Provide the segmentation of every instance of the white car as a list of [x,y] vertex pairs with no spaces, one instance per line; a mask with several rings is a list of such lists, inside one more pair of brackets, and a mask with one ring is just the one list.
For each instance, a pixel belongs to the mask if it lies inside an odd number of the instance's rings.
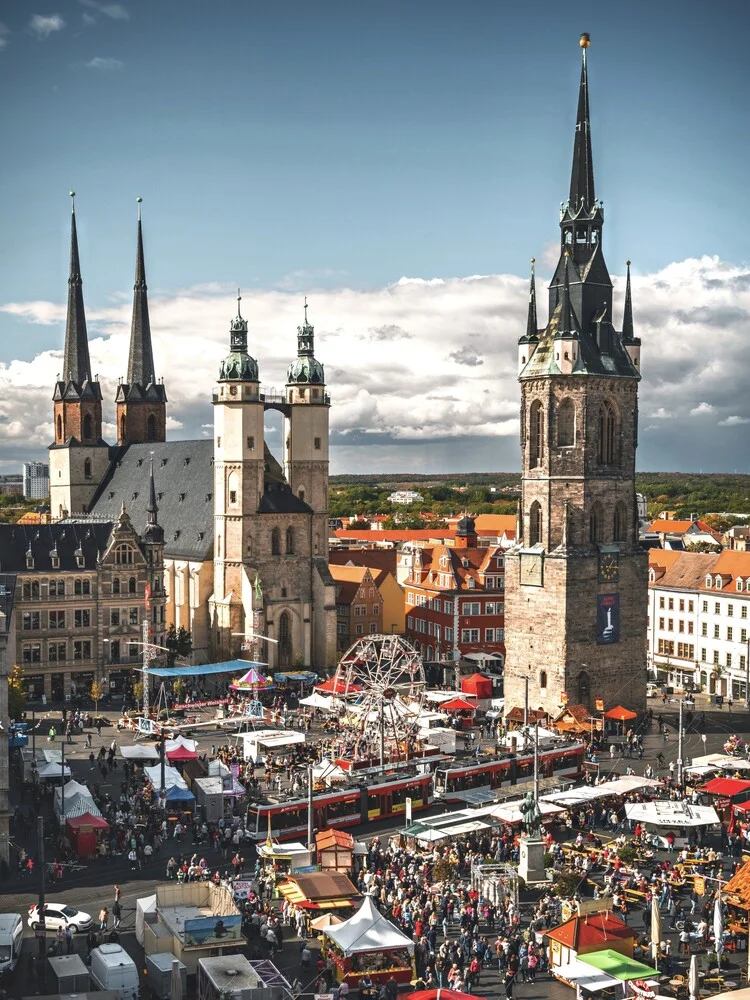
[[[92,923],[91,915],[63,903],[46,903],[45,908],[45,926],[47,930],[57,930],[60,926],[64,929],[70,926],[74,933],[88,930]],[[40,925],[38,906],[35,905],[29,908],[28,926],[34,930]]]

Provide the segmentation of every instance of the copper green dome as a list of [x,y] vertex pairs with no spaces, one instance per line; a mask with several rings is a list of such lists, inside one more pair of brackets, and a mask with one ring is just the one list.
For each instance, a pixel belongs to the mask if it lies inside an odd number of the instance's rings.
[[307,316],[307,301],[305,298],[305,315],[303,325],[297,328],[298,340],[298,356],[289,366],[287,372],[287,384],[321,384],[325,383],[324,366],[314,358],[314,328],[309,322]]
[[239,305],[241,298],[238,293],[238,315],[230,322],[230,354],[221,362],[219,380],[224,381],[248,381],[255,382],[259,381],[259,373],[257,361],[247,353],[247,341],[248,325],[246,320],[241,316]]

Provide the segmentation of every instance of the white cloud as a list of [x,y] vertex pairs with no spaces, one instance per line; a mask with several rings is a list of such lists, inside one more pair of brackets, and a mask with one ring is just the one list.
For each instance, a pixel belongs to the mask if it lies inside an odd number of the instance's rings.
[[707,402],[703,401],[690,410],[690,415],[695,416],[710,414],[714,411],[714,406]]
[[[331,397],[332,459],[334,471],[516,469],[519,465],[519,388],[516,375],[516,340],[525,331],[528,276],[502,275],[403,280],[379,289],[306,288],[310,321],[315,324],[316,356],[324,364]],[[744,348],[750,313],[750,266],[739,267],[708,257],[674,263],[653,275],[633,275],[635,326],[643,343],[640,409],[643,417],[639,462],[642,468],[734,468],[738,434],[744,431],[750,364]],[[172,432],[184,438],[211,435],[211,392],[221,358],[228,352],[228,324],[236,309],[234,285],[214,283],[149,298],[157,371],[166,381]],[[59,327],[58,350],[41,352],[34,360],[0,362],[0,463],[44,449],[52,438],[50,392],[61,366],[65,313],[65,274],[61,275],[61,302],[12,302],[0,306],[15,322]],[[249,344],[265,386],[280,388],[296,348],[296,329],[304,317],[300,293],[277,288],[243,293],[242,310],[249,322]],[[115,289],[100,289],[96,300],[89,285],[85,288],[93,370],[101,374],[106,420],[113,417],[117,378],[126,372],[131,306]],[[624,280],[616,276],[615,317],[621,317]],[[540,281],[538,289],[540,324],[545,321],[546,295]],[[689,313],[674,309],[679,301],[693,304]],[[702,418],[685,425],[691,412]]]
[[5,48],[8,44],[8,37],[9,31],[8,27],[4,23],[0,22],[0,51]]
[[[82,6],[86,7],[114,20],[129,20],[130,15],[127,9],[120,4],[112,3],[98,2],[98,0],[79,0]],[[91,21],[95,20],[91,16],[84,14],[85,24],[87,15]]]
[[65,28],[65,22],[61,16],[56,14],[47,16],[36,14],[31,19],[29,26],[30,30],[40,39],[46,39],[52,34],[60,31]]
[[100,72],[117,72],[125,66],[123,62],[114,58],[106,57],[95,57],[85,64],[85,68]]

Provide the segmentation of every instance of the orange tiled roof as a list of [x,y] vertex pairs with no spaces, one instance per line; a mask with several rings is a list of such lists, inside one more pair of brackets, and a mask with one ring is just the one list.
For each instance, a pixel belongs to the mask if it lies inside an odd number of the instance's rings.
[[429,541],[438,538],[455,538],[456,531],[445,529],[427,530],[423,529],[409,530],[359,530],[351,531],[347,529],[336,529],[334,533],[336,537],[368,542],[377,542],[390,541],[394,542],[421,541]]
[[736,904],[746,909],[750,909],[750,860],[745,862],[729,882],[723,887],[722,892],[737,900]]
[[557,927],[546,932],[549,937],[579,953],[608,947],[607,942],[613,939],[622,940],[633,939],[636,933],[624,922],[609,912],[602,912],[594,914],[577,915]]
[[[723,589],[729,586],[736,590],[736,581],[739,577],[742,581],[750,580],[750,552],[738,550],[726,549],[714,557],[715,561],[710,572],[714,576],[718,575],[722,576]],[[705,577],[701,582],[701,589],[719,589],[715,587],[706,588]]]

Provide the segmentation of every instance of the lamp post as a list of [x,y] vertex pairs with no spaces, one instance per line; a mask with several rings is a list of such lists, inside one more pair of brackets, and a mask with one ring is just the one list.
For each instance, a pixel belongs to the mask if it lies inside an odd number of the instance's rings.
[[39,926],[36,931],[38,942],[38,948],[40,956],[42,960],[46,960],[46,933],[45,910],[45,869],[43,816],[38,816],[38,863],[40,875],[40,884],[38,900],[38,910]]

